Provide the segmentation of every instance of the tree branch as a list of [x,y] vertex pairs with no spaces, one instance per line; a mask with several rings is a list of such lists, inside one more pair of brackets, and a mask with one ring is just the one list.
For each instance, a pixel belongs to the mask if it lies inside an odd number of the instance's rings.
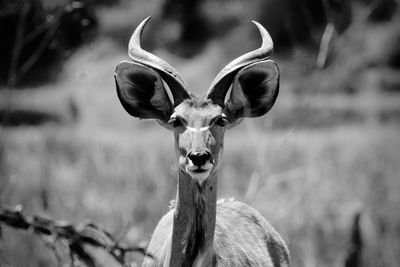
[[47,237],[46,243],[52,250],[58,262],[60,261],[60,257],[55,248],[56,243],[60,241],[64,242],[67,246],[71,259],[72,266],[74,266],[74,260],[78,259],[89,267],[95,267],[96,263],[95,258],[87,251],[86,247],[100,248],[105,251],[124,267],[127,263],[126,258],[127,253],[136,253],[145,254],[145,247],[139,246],[129,246],[120,242],[108,231],[99,225],[91,222],[87,222],[76,226],[66,221],[54,220],[37,215],[29,216],[25,216],[22,212],[22,207],[19,205],[12,209],[0,207],[0,224],[6,225],[15,229],[29,231],[43,239]]

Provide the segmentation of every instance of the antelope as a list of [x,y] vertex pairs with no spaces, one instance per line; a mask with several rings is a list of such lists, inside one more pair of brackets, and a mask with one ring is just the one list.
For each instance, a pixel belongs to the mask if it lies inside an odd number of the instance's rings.
[[254,20],[262,39],[261,47],[237,58],[224,67],[214,80],[203,98],[197,97],[187,90],[187,86],[176,70],[165,61],[141,48],[141,36],[144,28],[150,17],[140,23],[132,35],[129,43],[128,54],[132,61],[123,61],[118,64],[114,75],[118,97],[123,107],[131,116],[143,119],[154,119],[174,133],[179,169],[177,184],[177,194],[174,207],[162,217],[153,234],[147,250],[148,256],[144,258],[143,266],[168,266],[172,267],[191,266],[289,266],[289,252],[283,240],[277,232],[255,209],[239,201],[217,201],[217,171],[223,148],[223,140],[225,129],[233,127],[246,117],[260,117],[271,109],[277,97],[279,89],[279,70],[277,64],[272,60],[273,42],[266,29]]

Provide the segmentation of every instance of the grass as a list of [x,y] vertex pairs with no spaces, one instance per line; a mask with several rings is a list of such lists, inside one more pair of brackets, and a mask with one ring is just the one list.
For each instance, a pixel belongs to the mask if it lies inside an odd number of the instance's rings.
[[[400,139],[395,128],[372,128],[346,127],[329,131],[311,130],[261,132],[249,122],[226,134],[226,145],[219,183],[219,196],[224,197],[233,197],[249,203],[262,213],[280,232],[289,245],[294,266],[340,266],[346,253],[346,243],[349,239],[352,216],[359,209],[362,213],[363,231],[366,245],[365,252],[366,266],[390,266],[399,260],[396,250],[400,243],[394,236],[399,236],[400,214],[398,210],[400,182],[398,178],[400,151]],[[10,182],[1,197],[9,203],[22,203],[28,214],[42,212],[59,219],[67,219],[77,223],[88,219],[99,222],[118,233],[128,225],[132,226],[127,235],[129,241],[135,243],[148,239],[159,218],[167,211],[167,203],[175,194],[175,176],[173,171],[176,159],[173,151],[172,136],[166,130],[154,128],[118,132],[112,139],[108,134],[96,133],[83,133],[76,129],[49,126],[38,129],[34,128],[10,130],[7,135],[5,163]],[[10,266],[42,266],[51,259],[43,246],[29,236],[5,229],[1,249],[10,259]],[[257,190],[249,192],[252,183],[256,183]],[[18,262],[22,259],[31,258],[32,262]],[[22,242],[25,248],[14,250]]]

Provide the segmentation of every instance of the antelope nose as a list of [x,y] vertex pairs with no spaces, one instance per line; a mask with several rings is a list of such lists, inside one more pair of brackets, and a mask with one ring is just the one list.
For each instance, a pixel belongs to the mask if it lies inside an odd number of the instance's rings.
[[195,165],[199,167],[200,167],[206,164],[207,161],[212,161],[211,153],[207,151],[203,151],[201,152],[193,152],[189,153],[188,157],[192,162]]

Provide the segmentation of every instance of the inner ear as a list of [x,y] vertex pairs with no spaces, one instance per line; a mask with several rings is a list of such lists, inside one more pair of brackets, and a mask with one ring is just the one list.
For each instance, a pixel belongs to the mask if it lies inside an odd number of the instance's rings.
[[173,110],[173,105],[166,91],[160,75],[155,71],[148,67],[138,63],[123,61],[117,67],[114,75],[116,84],[117,93],[122,105],[130,115],[143,119],[157,119],[163,122],[167,122]]
[[277,64],[271,60],[267,60],[252,64],[239,71],[235,77],[231,90],[228,93],[225,103],[225,110],[232,122],[244,117],[258,117],[263,115],[269,111],[275,102],[279,91],[279,70]]

